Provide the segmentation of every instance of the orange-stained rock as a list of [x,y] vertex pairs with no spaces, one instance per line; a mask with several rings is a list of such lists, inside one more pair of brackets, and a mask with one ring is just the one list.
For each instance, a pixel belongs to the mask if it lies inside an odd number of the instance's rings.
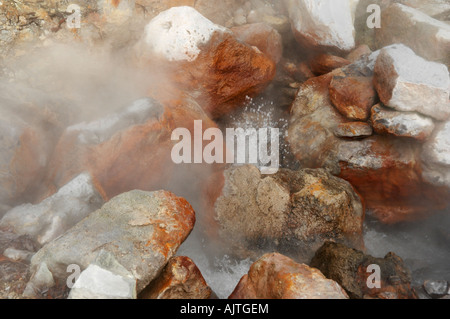
[[335,133],[341,124],[348,122],[332,105],[329,97],[328,86],[333,76],[341,70],[337,70],[329,74],[311,79],[302,84],[291,108],[291,116],[289,128],[288,141],[292,152],[303,167],[317,168],[322,167],[326,168],[334,174],[350,182],[365,201],[366,207],[385,223],[393,223],[417,218],[448,207],[448,189],[437,186],[432,186],[422,178],[422,165],[420,159],[421,145],[415,142],[392,137],[385,137],[377,135],[361,140],[350,140],[337,137]]
[[353,63],[354,62],[355,62],[364,56],[371,54],[372,52],[368,45],[364,44],[362,44],[357,47],[346,56],[346,59]]
[[46,100],[47,106],[33,104],[33,97],[28,95],[28,90],[18,90],[13,87],[5,87],[0,100],[0,205],[12,206],[26,202],[30,202],[34,200],[37,192],[41,186],[49,160],[49,155],[53,149],[61,129],[58,115],[52,110],[53,104],[51,99]]
[[[136,189],[149,191],[163,189],[167,189],[195,203],[208,204],[208,198],[204,194],[207,190],[205,186],[211,173],[222,170],[222,164],[175,164],[171,157],[172,148],[178,141],[171,141],[172,131],[177,128],[187,128],[194,139],[194,120],[202,120],[202,133],[209,128],[217,128],[216,124],[208,118],[200,107],[191,99],[186,98],[178,101],[166,99],[166,107],[151,98],[139,100],[121,112],[113,114],[89,123],[82,123],[68,127],[60,139],[51,160],[42,198],[49,196],[81,172],[89,171],[97,188],[106,200],[124,192]],[[202,142],[204,146],[210,142]]]
[[371,136],[373,134],[373,130],[371,126],[366,122],[346,122],[348,123],[343,123],[339,125],[338,126],[334,132],[334,134],[338,137],[356,138],[365,137]]
[[320,54],[313,59],[310,63],[311,71],[317,75],[321,75],[326,74],[334,70],[345,66],[350,64],[351,62],[343,58],[336,56],[328,54]]
[[214,24],[190,7],[177,7],[163,12],[152,20],[147,26],[145,35],[136,47],[136,53],[139,63],[150,72],[160,69],[177,88],[195,97],[197,101],[212,118],[218,118],[240,106],[247,96],[253,96],[261,92],[270,82],[274,78],[276,71],[275,63],[259,50],[237,40],[229,30]]
[[281,69],[296,81],[299,82],[303,82],[310,78],[314,77],[315,76],[310,69],[307,63],[306,62],[296,63],[292,61],[286,59],[282,59],[281,61],[279,70]]
[[364,217],[364,208],[360,198],[354,191],[351,185],[345,181],[336,177],[321,169],[304,169],[296,171],[281,168],[275,175],[262,175],[257,167],[252,165],[244,165],[230,168],[225,171],[225,183],[222,194],[215,203],[215,218],[220,226],[220,235],[223,243],[232,248],[233,254],[242,257],[252,256],[254,250],[261,250],[265,251],[275,249],[295,254],[300,260],[309,260],[317,249],[327,240],[342,242],[356,248],[363,248],[362,228]]
[[449,192],[445,187],[433,186],[422,178],[422,169],[419,157],[420,149],[419,143],[396,138],[374,136],[362,141],[348,142],[340,146],[340,177],[350,182],[364,199],[368,208],[381,221],[388,224],[417,219],[446,208],[449,204],[448,198]]
[[333,104],[339,111],[344,116],[351,120],[357,120],[364,121],[369,118],[372,106],[376,103],[377,95],[373,85],[373,81],[372,77],[337,75],[335,75],[332,80],[329,87],[331,100]]
[[299,264],[287,257],[277,253],[271,253],[263,256],[251,266],[248,274],[244,275],[235,289],[228,299],[349,299],[344,290],[333,280],[326,279],[320,271],[303,264]]
[[160,275],[143,290],[139,296],[139,299],[210,299],[212,292],[211,288],[207,284],[198,268],[190,258],[182,256],[178,256],[170,259],[168,263]]
[[250,45],[255,46],[269,57],[276,63],[280,62],[283,52],[282,36],[275,29],[268,25],[264,23],[255,23],[253,24],[249,24],[232,28],[231,30],[237,39]]
[[432,119],[430,118],[415,112],[401,112],[385,107],[381,104],[376,104],[371,111],[371,122],[375,131],[379,134],[388,134],[400,137],[406,137],[415,139],[423,142],[429,138],[435,129],[435,125]]
[[61,236],[47,244],[34,255],[31,262],[31,273],[33,274],[27,287],[27,291],[32,292],[36,288],[42,289],[38,270],[41,266],[46,267],[55,281],[65,284],[67,278],[70,274],[67,270],[68,265],[75,264],[83,270],[96,260],[103,251],[112,255],[116,261],[132,274],[137,280],[136,286],[138,293],[157,277],[167,263],[176,253],[179,247],[190,234],[196,221],[195,213],[192,207],[186,200],[167,191],[146,192],[138,190],[134,190],[115,197],[98,210],[92,213]]
[[[328,278],[334,280],[341,285],[352,299],[372,298],[381,299],[416,299],[416,296],[411,286],[411,275],[409,270],[405,265],[402,259],[393,253],[389,253],[383,258],[375,258],[360,251],[349,248],[341,244],[327,242],[317,251],[315,256],[311,261],[311,266],[319,269]],[[369,266],[377,266],[379,271],[379,287],[369,287],[368,283],[373,284],[378,283],[373,276],[375,270]]]

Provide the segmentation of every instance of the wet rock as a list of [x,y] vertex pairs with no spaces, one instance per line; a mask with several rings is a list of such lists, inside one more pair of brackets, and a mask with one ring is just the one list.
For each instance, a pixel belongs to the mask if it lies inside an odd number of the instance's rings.
[[372,135],[373,134],[373,130],[371,126],[367,123],[365,122],[350,122],[346,123],[343,123],[338,126],[334,132],[334,134],[338,137],[354,138],[367,137]]
[[428,141],[424,145],[421,157],[423,166],[423,177],[428,181],[434,185],[450,188],[450,122],[448,121],[438,125],[436,129]]
[[448,285],[447,281],[442,281],[426,280],[423,285],[424,288],[428,295],[429,295],[434,298],[438,298],[442,297],[448,293],[449,286]]
[[[318,250],[311,261],[310,265],[320,270],[326,277],[335,281],[341,285],[352,299],[372,298],[387,299],[415,299],[416,297],[410,285],[411,280],[411,276],[409,271],[404,264],[402,259],[393,253],[389,253],[383,258],[375,258],[371,256],[337,243],[327,242]],[[379,267],[379,280],[373,278],[374,270],[368,266],[375,265]],[[379,288],[373,286],[368,284],[378,284]]]
[[102,251],[94,262],[89,265],[80,275],[73,286],[67,299],[136,299],[136,278],[116,260],[112,254]]
[[[98,256],[101,249],[109,253],[137,279],[137,293],[146,287],[160,272],[192,230],[195,220],[194,211],[187,201],[165,191],[150,192],[138,191],[132,191],[120,195],[112,199],[100,209],[92,213],[64,234],[46,245],[33,256],[31,263],[31,270],[34,274],[44,263],[55,280],[65,283],[68,276],[67,267],[71,265],[77,265],[84,271]],[[31,287],[36,285],[33,279],[27,284]]]
[[138,299],[209,299],[212,295],[212,290],[207,284],[200,271],[193,261],[190,258],[181,256],[172,257],[160,275],[141,292]]
[[375,131],[379,134],[390,134],[399,137],[409,137],[421,141],[425,141],[432,133],[435,127],[435,125],[432,119],[413,112],[400,112],[389,109],[379,104],[372,108],[371,122]]
[[247,96],[253,96],[262,91],[270,82],[274,78],[276,70],[275,63],[257,49],[236,40],[230,30],[213,23],[190,7],[176,7],[163,12],[153,19],[146,27],[144,36],[136,47],[136,54],[143,67],[153,71],[162,68],[173,83],[183,91],[188,92],[194,92],[196,99],[208,114],[214,118],[218,118],[230,112],[244,102]]
[[[350,140],[337,137],[335,133],[339,125],[348,121],[331,105],[328,88],[334,72],[329,74],[308,80],[301,85],[292,107],[287,140],[291,151],[299,162],[302,167],[316,168],[321,167],[350,182],[364,199],[368,209],[372,211],[375,216],[386,223],[393,223],[405,220],[412,220],[442,209],[448,206],[446,190],[432,185],[422,178],[422,168],[420,162],[421,145],[414,141],[406,141],[385,136],[376,135],[360,140]],[[363,65],[358,70],[365,70],[370,75],[372,58],[356,63]],[[371,55],[376,56],[375,52]]]
[[340,57],[328,54],[320,54],[313,59],[310,63],[310,66],[313,73],[317,75],[321,75],[326,74],[334,70],[345,66],[351,63],[349,61]]
[[[449,65],[450,63],[450,25],[432,18],[416,9],[398,3],[393,4],[383,11],[381,16],[383,27],[376,30],[376,38],[377,42],[380,47],[396,43],[402,43],[412,49],[419,55],[426,59],[434,61],[439,61]],[[418,71],[423,68],[417,66]]]
[[304,46],[322,49],[329,49],[339,51],[349,51],[353,49],[355,45],[354,32],[351,5],[350,1],[346,0],[330,0],[319,2],[311,0],[286,0],[285,3],[288,10],[292,28],[297,41]]
[[242,277],[239,283],[228,299],[349,299],[344,290],[334,281],[326,279],[321,272],[304,264],[299,264],[288,257],[275,253],[264,255],[252,265],[248,273]]
[[442,64],[427,61],[417,55],[410,49],[403,45],[393,45],[382,49],[377,59],[375,67],[374,84],[382,103],[399,111],[414,111],[434,118],[438,120],[442,120],[450,117],[450,103],[449,98],[450,88],[450,78],[448,70],[446,66]]
[[27,235],[43,245],[49,242],[62,234],[84,218],[90,213],[101,207],[103,203],[102,197],[96,188],[88,172],[80,175],[64,186],[55,194],[36,205],[27,204],[16,207],[8,212],[0,221],[0,228],[9,230],[20,235]]
[[446,196],[446,190],[441,188],[432,186],[422,178],[420,159],[420,147],[417,143],[376,135],[360,141],[348,141],[339,145],[338,156],[340,168],[339,176],[352,184],[365,201],[367,208],[371,210],[372,214],[381,221],[388,224],[411,220],[417,220],[447,207],[448,201],[444,200]]
[[327,173],[323,170],[314,170],[308,169],[297,171],[282,169],[276,174],[263,177],[257,167],[250,165],[229,168],[225,173],[225,185],[221,196],[216,202],[216,218],[220,226],[220,233],[222,240],[229,242],[234,246],[233,252],[244,254],[247,249],[257,247],[263,243],[270,247],[276,247],[287,251],[292,250],[302,258],[310,258],[315,250],[327,239],[331,239],[347,243],[356,247],[363,247],[361,234],[364,215],[363,206],[358,196],[348,183]]
[[237,39],[250,45],[258,48],[262,52],[267,55],[270,59],[276,63],[280,62],[283,52],[282,37],[275,29],[264,23],[255,23],[253,24],[247,24],[242,26],[231,28],[231,30]]
[[331,73],[318,77],[312,78],[303,83],[300,87],[291,108],[291,115],[287,139],[292,152],[303,167],[321,167],[329,152],[338,145],[339,140],[333,133],[341,123],[349,122],[331,105],[328,89],[332,77]]
[[338,74],[332,78],[329,88],[330,92],[330,98],[333,104],[343,116],[351,120],[366,121],[369,117],[372,106],[376,103],[377,95],[372,83],[373,79],[370,77],[342,75]]

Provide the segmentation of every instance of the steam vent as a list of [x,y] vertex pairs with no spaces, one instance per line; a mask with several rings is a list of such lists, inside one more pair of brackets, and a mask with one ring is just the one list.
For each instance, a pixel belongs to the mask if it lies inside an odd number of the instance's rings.
[[[227,299],[228,306],[241,299],[450,299],[450,1],[439,0],[0,0],[0,299]],[[179,317],[189,313],[207,316],[249,313],[278,317],[269,303],[253,303],[249,308],[203,307],[185,302],[166,310]]]

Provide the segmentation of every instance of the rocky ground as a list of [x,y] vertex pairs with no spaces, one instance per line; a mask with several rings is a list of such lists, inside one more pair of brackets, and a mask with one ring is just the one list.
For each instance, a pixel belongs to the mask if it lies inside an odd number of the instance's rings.
[[[165,299],[256,298],[407,299],[450,298],[449,272],[420,272],[431,267],[418,251],[436,252],[425,259],[448,261],[450,242],[448,211],[450,204],[450,6],[446,0],[284,0],[220,0],[1,0],[0,13],[0,298],[120,298]],[[280,146],[279,171],[265,175],[260,162],[233,165],[217,161],[179,164],[174,161],[175,134],[181,128],[195,150],[207,149],[212,141],[201,137],[220,130],[279,128],[281,140],[266,142],[267,146]],[[182,245],[195,245],[209,261],[223,254],[237,261],[250,261],[241,279],[230,283],[234,291],[216,291],[193,255]],[[215,148],[215,155],[229,151],[221,146]],[[427,241],[431,232],[435,239],[429,246]],[[370,4],[376,14],[367,13]],[[395,250],[386,253],[381,246]]]

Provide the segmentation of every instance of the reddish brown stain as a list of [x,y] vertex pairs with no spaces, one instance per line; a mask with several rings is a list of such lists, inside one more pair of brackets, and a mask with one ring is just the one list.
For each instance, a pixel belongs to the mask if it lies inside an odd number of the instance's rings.
[[120,3],[120,0],[111,0],[111,4],[115,7],[117,8]]

